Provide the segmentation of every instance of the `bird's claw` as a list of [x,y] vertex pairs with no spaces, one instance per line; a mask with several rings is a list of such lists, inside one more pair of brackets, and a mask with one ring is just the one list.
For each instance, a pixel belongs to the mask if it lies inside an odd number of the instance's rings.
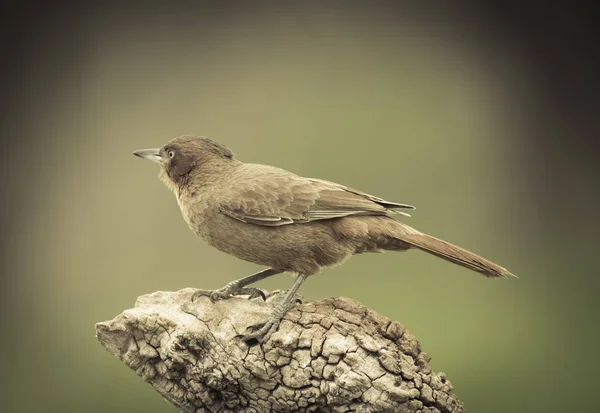
[[266,301],[266,297],[265,293],[261,290],[257,288],[251,287],[247,287],[240,289],[240,292],[233,295],[249,295],[248,299],[258,298],[258,297],[262,298],[263,301]]
[[249,345],[256,343],[261,343],[266,341],[270,336],[277,328],[280,322],[270,319],[264,323],[260,323],[252,325],[247,327],[247,331],[253,331],[242,336],[242,339]]
[[233,288],[229,286],[222,287],[223,288],[215,290],[206,290],[200,289],[196,290],[192,296],[192,301],[194,301],[199,297],[204,296],[208,296],[212,302],[214,302],[234,296],[249,295],[248,299],[256,298],[261,297],[265,302],[266,296],[259,288],[243,287]]
[[220,290],[209,290],[197,289],[193,294],[191,298],[192,302],[199,298],[200,297],[205,296],[209,297],[212,302],[213,302],[219,299],[218,297]]

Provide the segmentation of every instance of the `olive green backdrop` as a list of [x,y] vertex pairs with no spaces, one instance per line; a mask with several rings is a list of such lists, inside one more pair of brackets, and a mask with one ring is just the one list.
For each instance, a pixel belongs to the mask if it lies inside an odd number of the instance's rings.
[[[214,288],[261,269],[210,248],[187,229],[174,198],[157,179],[157,166],[131,156],[132,150],[160,145],[180,134],[208,136],[229,146],[242,161],[273,164],[303,175],[339,182],[390,200],[417,206],[408,224],[486,256],[513,271],[521,279],[491,280],[420,252],[363,255],[309,279],[300,292],[309,300],[346,295],[405,325],[418,336],[435,369],[446,372],[470,413],[593,411],[598,369],[598,291],[595,166],[587,163],[580,143],[567,141],[590,131],[572,129],[571,101],[552,93],[544,66],[507,22],[490,26],[464,6],[399,7],[399,3],[352,4],[282,3],[278,6],[239,2],[225,6],[137,4],[20,11],[23,24],[11,33],[17,50],[6,89],[2,170],[2,306],[3,314],[0,410],[7,412],[176,412],[153,389],[106,352],[94,338],[94,323],[114,317],[144,293],[190,287]],[[263,288],[289,288],[293,279],[286,274],[260,283]]]

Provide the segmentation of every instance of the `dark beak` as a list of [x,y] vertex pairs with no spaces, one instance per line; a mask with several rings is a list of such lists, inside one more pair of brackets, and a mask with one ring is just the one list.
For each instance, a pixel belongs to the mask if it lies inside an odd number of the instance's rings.
[[141,158],[145,159],[161,164],[163,163],[163,158],[162,158],[159,153],[161,151],[157,148],[152,148],[154,149],[148,149],[138,150],[132,153],[135,155]]

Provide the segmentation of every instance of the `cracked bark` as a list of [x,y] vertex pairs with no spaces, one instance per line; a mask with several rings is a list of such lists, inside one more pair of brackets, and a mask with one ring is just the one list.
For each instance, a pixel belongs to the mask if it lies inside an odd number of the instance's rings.
[[372,413],[395,412],[464,412],[463,405],[452,392],[451,384],[442,373],[434,373],[429,366],[430,356],[421,351],[417,338],[402,326],[347,298],[326,299],[297,305],[287,313],[278,329],[265,344],[248,347],[237,335],[244,333],[246,326],[262,322],[281,295],[280,291],[267,293],[267,302],[257,299],[231,298],[213,303],[205,296],[191,302],[194,289],[185,289],[175,292],[158,292],[139,297],[134,308],[125,311],[112,320],[96,324],[97,338],[106,349],[134,371],[181,411],[193,413],[226,412],[260,413],[265,412]]

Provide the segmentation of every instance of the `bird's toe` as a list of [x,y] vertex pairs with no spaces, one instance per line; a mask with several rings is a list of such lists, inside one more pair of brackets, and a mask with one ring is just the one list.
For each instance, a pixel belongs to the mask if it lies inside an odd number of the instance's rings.
[[220,290],[215,290],[211,292],[210,297],[211,301],[215,302],[224,299],[228,298],[231,294],[223,289],[218,289]]
[[258,298],[258,297],[262,298],[263,301],[266,301],[266,296],[264,292],[257,288],[249,287],[247,288],[243,288],[238,292],[234,295],[249,295],[248,299]]
[[276,329],[278,323],[269,320],[265,323],[261,323],[250,326],[246,329],[251,332],[243,336],[243,340],[249,345],[260,343],[267,341],[270,336]]
[[191,301],[193,302],[199,298],[200,297],[207,297],[211,298],[211,301],[215,301],[212,298],[213,291],[212,290],[208,290],[198,289],[192,294]]

